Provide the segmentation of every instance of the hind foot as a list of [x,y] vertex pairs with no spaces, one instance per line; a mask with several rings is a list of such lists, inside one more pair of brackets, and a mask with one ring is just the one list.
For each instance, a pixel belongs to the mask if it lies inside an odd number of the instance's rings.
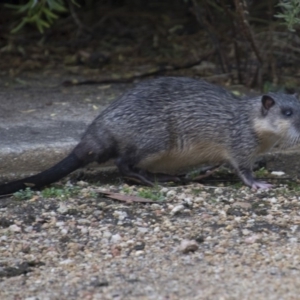
[[261,189],[269,189],[273,187],[273,185],[266,183],[267,182],[257,180],[253,177],[251,169],[243,167],[238,169],[237,168],[238,174],[244,183],[244,184],[248,186],[254,190]]
[[221,165],[217,165],[217,166],[210,167],[206,169],[201,172],[202,174],[199,175],[192,179],[191,181],[196,182],[200,181],[207,177],[208,177],[214,173]]
[[123,176],[124,177],[135,182],[145,185],[150,186],[154,186],[154,183],[160,183],[173,181],[171,182],[177,182],[181,181],[180,177],[161,173],[152,173],[132,166],[126,163],[125,163],[120,159],[116,161],[116,164],[120,172]]
[[159,173],[151,173],[143,170],[137,169],[135,168],[134,174],[132,171],[130,175],[124,175],[124,177],[128,179],[136,182],[142,184],[149,186],[154,186],[155,183],[175,182],[180,182],[181,180],[180,178],[176,176]]
[[255,180],[252,184],[251,187],[253,190],[262,189],[269,189],[273,187],[273,185],[265,182],[263,181],[259,181]]

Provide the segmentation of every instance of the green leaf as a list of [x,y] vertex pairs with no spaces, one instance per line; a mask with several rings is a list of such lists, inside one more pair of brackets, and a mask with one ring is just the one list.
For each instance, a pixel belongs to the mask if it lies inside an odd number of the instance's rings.
[[55,10],[59,12],[65,12],[68,10],[62,5],[64,4],[61,4],[57,1],[52,1],[52,6],[50,6],[51,10]]
[[40,20],[38,22],[44,27],[49,28],[50,26],[51,25],[42,19],[38,19]]
[[33,3],[30,5],[30,9],[34,8],[38,3],[38,0],[33,0],[29,2]]
[[36,25],[40,33],[44,33],[44,29],[42,25],[38,22],[36,22]]
[[43,7],[42,12],[48,17],[50,18],[48,19],[57,19],[58,17],[58,15],[54,14],[52,11],[45,7]]
[[16,27],[11,30],[11,33],[15,33],[19,31],[27,22],[27,21],[23,19]]

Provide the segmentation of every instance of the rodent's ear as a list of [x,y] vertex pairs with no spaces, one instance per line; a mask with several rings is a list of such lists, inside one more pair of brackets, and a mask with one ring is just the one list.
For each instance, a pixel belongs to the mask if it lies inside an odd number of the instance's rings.
[[269,95],[263,95],[261,99],[262,102],[263,114],[266,115],[270,108],[275,104],[275,100]]

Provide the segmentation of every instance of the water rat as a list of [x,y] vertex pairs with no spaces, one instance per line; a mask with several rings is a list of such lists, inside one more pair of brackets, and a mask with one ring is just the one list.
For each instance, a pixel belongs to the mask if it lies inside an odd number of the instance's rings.
[[155,179],[159,182],[177,179],[176,174],[202,164],[219,164],[225,162],[229,163],[236,171],[241,180],[248,186],[254,188],[268,188],[272,185],[256,180],[252,174],[252,167],[257,156],[270,151],[274,146],[281,147],[290,147],[300,142],[300,103],[295,96],[281,93],[271,93],[248,99],[241,99],[219,86],[200,80],[183,77],[162,77],[141,82],[110,104],[90,125],[79,143],[68,156],[49,169],[31,177],[11,182],[0,186],[0,195],[9,194],[28,187],[39,188],[58,180],[75,170],[94,161],[102,163],[110,159],[114,160],[121,174],[146,185],[152,185]]

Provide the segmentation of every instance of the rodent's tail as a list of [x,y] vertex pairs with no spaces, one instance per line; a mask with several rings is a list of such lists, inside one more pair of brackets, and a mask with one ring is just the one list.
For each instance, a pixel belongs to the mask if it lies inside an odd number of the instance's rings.
[[22,190],[28,187],[35,189],[37,189],[54,182],[64,177],[70,173],[81,167],[85,165],[83,161],[78,158],[74,152],[71,152],[67,157],[62,160],[52,167],[42,172],[32,176],[2,185],[0,185],[0,195],[4,195],[11,194],[20,190]]

